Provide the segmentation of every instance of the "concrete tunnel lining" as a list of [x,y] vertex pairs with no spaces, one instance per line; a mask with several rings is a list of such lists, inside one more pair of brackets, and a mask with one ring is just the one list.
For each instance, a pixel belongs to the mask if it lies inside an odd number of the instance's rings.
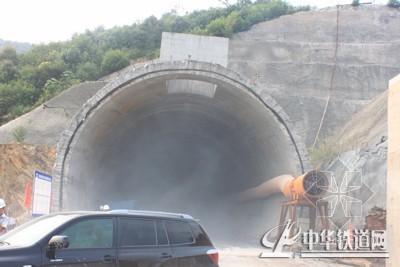
[[[231,197],[236,193],[282,173],[296,174],[304,172],[304,160],[305,151],[293,125],[284,111],[267,93],[237,73],[216,64],[193,61],[151,63],[140,69],[135,69],[105,86],[83,106],[74,118],[60,140],[57,159],[53,174],[53,210],[64,209],[92,209],[103,203],[116,203],[127,198],[134,198],[136,208],[190,213],[206,222],[209,216],[219,223],[240,212],[231,201]],[[182,89],[169,91],[167,86],[174,86],[174,81],[198,81],[193,90]],[[261,209],[267,209],[264,202],[252,203],[247,212],[252,218]],[[200,87],[211,87],[216,91],[212,93],[202,93]],[[265,217],[257,214],[260,227]]]

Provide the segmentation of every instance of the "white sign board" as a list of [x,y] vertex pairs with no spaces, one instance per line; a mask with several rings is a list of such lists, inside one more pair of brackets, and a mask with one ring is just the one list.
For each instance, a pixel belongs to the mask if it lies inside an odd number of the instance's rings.
[[38,171],[35,171],[34,188],[33,193],[33,197],[32,216],[35,217],[51,213],[50,212],[51,200],[51,190],[52,176],[42,173]]

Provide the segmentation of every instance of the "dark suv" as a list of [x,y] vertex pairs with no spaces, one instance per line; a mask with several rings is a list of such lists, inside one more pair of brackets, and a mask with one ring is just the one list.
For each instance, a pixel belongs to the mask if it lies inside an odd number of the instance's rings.
[[37,218],[11,231],[0,237],[0,267],[47,266],[137,266],[143,267],[152,266],[202,266],[218,266],[218,254],[201,225],[189,215],[171,213],[140,211],[117,210],[106,212],[70,212],[56,213]]

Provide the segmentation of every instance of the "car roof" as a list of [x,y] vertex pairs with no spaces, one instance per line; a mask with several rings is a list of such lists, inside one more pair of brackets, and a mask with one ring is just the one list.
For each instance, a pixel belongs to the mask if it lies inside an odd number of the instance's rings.
[[178,213],[166,212],[156,211],[138,210],[116,209],[117,210],[103,211],[74,211],[62,212],[52,213],[55,214],[73,214],[85,216],[86,215],[103,215],[107,214],[118,215],[128,215],[144,217],[161,218],[187,219],[194,220],[194,218],[188,214]]

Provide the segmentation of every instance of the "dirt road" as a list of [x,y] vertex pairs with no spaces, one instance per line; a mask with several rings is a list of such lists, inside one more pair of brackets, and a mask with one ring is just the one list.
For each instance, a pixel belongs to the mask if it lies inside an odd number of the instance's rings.
[[260,254],[263,252],[263,248],[241,248],[234,247],[230,248],[219,248],[219,262],[221,267],[262,267],[266,266],[270,267],[274,266],[285,267],[289,267],[293,266],[300,267],[321,267],[358,266],[368,267],[371,266],[385,266],[380,262],[371,262],[364,259],[335,259],[331,260],[321,259],[306,259],[297,257],[295,258],[286,259],[260,258]]

